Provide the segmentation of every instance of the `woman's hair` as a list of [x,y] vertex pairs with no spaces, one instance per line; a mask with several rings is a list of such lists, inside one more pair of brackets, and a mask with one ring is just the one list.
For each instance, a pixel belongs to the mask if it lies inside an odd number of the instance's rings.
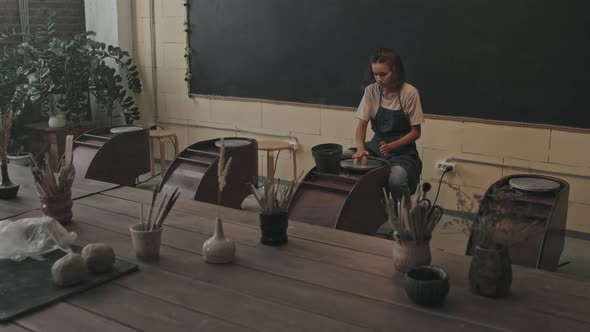
[[405,70],[400,55],[392,50],[387,48],[376,48],[369,59],[368,73],[370,82],[372,83],[376,82],[374,76],[372,69],[372,64],[379,63],[383,63],[387,64],[390,69],[393,73],[393,84],[395,89],[400,89],[405,81]]

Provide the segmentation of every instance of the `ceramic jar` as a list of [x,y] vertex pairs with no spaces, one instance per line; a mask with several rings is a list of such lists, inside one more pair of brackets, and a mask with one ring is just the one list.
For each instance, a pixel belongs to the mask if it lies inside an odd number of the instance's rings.
[[496,245],[491,248],[485,248],[476,246],[470,266],[469,271],[469,282],[472,292],[479,295],[498,298],[503,297],[509,294],[512,279],[511,260],[506,246],[500,245]]
[[153,230],[146,231],[143,224],[138,223],[131,226],[130,231],[132,243],[137,259],[144,261],[155,261],[159,259],[162,233],[163,231],[163,227],[159,227]]
[[430,265],[431,261],[431,257],[429,241],[402,241],[394,237],[393,243],[394,243],[392,254],[393,263],[395,270],[401,273],[404,273],[414,267],[424,265]]
[[67,191],[67,192],[49,196],[38,195],[41,203],[41,209],[44,215],[48,216],[58,221],[62,225],[66,224],[70,222],[73,216],[72,210],[73,202],[71,196],[71,191]]
[[269,215],[259,214],[260,225],[261,229],[261,243],[268,245],[273,245],[275,246],[282,245],[288,242],[287,230],[288,226],[288,213],[279,213],[281,214]]
[[218,264],[229,263],[234,260],[236,248],[234,242],[226,238],[223,231],[223,227],[221,219],[217,217],[215,227],[215,232],[213,236],[206,241],[203,245],[202,251],[205,261]]

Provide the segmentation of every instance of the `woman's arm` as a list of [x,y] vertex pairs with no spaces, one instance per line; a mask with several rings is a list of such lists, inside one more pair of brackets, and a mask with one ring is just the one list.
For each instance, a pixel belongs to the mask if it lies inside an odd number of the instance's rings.
[[365,149],[364,143],[365,144],[368,121],[363,120],[361,119],[360,118],[357,126],[355,138],[356,138],[357,152],[351,157],[356,158],[360,158],[364,156],[368,156],[369,154]]
[[[419,139],[421,135],[421,125],[412,125],[410,132],[399,139],[395,141],[389,143],[381,142],[380,151],[385,157],[391,152],[415,141]],[[357,131],[358,134],[358,128]]]

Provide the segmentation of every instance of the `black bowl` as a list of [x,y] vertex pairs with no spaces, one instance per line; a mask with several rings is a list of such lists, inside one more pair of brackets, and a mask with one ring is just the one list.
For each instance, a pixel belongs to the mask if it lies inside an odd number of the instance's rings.
[[405,290],[408,297],[417,304],[425,306],[440,306],[444,301],[449,291],[450,287],[448,276],[444,270],[438,267],[432,266],[418,266],[405,273]]

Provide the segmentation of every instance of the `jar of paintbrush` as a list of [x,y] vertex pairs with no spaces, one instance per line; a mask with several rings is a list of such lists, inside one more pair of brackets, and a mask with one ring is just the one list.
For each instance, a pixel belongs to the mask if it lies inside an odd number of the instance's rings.
[[45,164],[41,166],[34,163],[30,167],[38,190],[38,194],[41,204],[41,209],[44,215],[51,217],[62,224],[66,224],[70,222],[73,216],[72,209],[73,204],[71,192],[71,188],[75,177],[75,169],[71,162],[71,142],[73,138],[67,139],[69,142],[70,149],[66,149],[66,160],[57,174],[57,178],[49,160],[49,155],[45,154]]
[[140,216],[139,223],[132,225],[129,229],[133,247],[137,258],[143,261],[154,261],[159,260],[161,240],[163,228],[163,224],[179,196],[178,188],[175,188],[171,194],[167,193],[159,201],[158,198],[159,187],[155,186],[147,218],[144,218],[143,209],[143,205],[140,205]]

